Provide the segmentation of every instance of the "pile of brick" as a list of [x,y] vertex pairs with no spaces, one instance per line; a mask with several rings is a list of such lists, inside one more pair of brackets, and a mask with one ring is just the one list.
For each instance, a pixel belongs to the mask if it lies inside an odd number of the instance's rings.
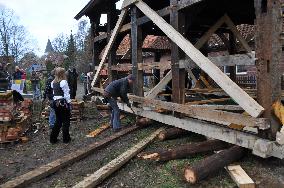
[[72,122],[77,122],[82,120],[83,119],[84,107],[84,102],[82,101],[73,100],[71,101],[72,107],[72,108],[70,120]]
[[[73,100],[71,101],[72,107],[70,121],[73,122],[78,122],[82,120],[83,119],[84,107],[84,103],[83,101]],[[42,118],[48,119],[49,116],[50,106],[48,105],[47,104],[41,114],[42,116]]]
[[31,117],[31,111],[32,101],[27,99],[26,100],[22,102],[21,106],[17,106],[13,101],[13,96],[12,91],[6,91],[8,92],[0,93],[0,143],[4,143],[13,141],[18,140],[23,136],[24,132],[28,129],[31,124],[29,120]]

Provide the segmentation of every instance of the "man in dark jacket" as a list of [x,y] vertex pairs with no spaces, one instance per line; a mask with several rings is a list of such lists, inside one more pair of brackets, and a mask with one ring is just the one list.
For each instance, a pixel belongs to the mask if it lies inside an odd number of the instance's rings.
[[78,74],[76,70],[76,68],[71,69],[73,70],[69,69],[67,72],[67,81],[69,86],[70,92],[70,97],[71,99],[75,99],[76,95],[77,87],[77,82]]
[[[54,70],[52,70],[46,82],[46,85],[43,97],[44,100],[48,99],[49,100],[49,104],[53,104],[53,90],[51,86],[51,83],[54,79]],[[50,105],[49,120],[50,129],[51,127],[52,129],[55,123],[56,118],[54,109],[52,105]]]
[[110,105],[112,109],[111,119],[110,123],[112,127],[115,132],[120,130],[121,129],[120,120],[120,112],[119,108],[117,104],[117,97],[120,97],[123,102],[127,104],[128,107],[131,107],[129,101],[127,94],[128,93],[129,93],[132,83],[133,85],[134,80],[134,76],[132,75],[128,75],[127,77],[116,80],[110,83],[105,89],[104,93],[104,97],[106,98]]

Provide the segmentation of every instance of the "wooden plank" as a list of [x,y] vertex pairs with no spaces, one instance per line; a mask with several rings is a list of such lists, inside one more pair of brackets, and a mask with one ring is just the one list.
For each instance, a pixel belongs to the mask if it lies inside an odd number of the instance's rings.
[[135,81],[133,85],[133,91],[135,95],[140,96],[144,96],[143,85],[143,71],[138,69],[138,63],[142,63],[143,62],[142,51],[143,40],[142,39],[142,28],[137,24],[137,20],[139,15],[138,9],[136,6],[132,7],[130,11],[131,11],[131,51],[132,69],[132,73],[135,77]]
[[216,99],[212,99],[204,100],[197,101],[187,102],[186,105],[199,105],[197,104],[201,105],[199,104],[205,104],[217,102],[223,102],[231,99],[229,98],[220,98]]
[[240,188],[255,188],[255,184],[254,182],[247,174],[242,168],[240,165],[230,165],[225,168],[228,172],[231,177],[238,186]]
[[157,109],[164,109],[185,114],[193,118],[195,118],[212,122],[219,123],[225,125],[229,125],[232,123],[240,125],[248,126],[253,127],[257,127],[261,129],[266,129],[270,128],[268,120],[264,118],[256,118],[248,116],[241,114],[223,111],[219,111],[205,108],[206,107],[193,107],[189,105],[180,104],[169,102],[159,101],[161,100],[149,99],[132,95],[129,95],[130,100],[141,104],[144,106],[150,107],[154,106]]
[[141,1],[137,1],[135,5],[147,16],[174,42],[204,71],[233,99],[241,106],[243,107],[245,111],[249,113],[251,116],[256,117],[260,116],[265,109],[261,106],[252,98],[235,83],[229,79],[227,75],[225,74],[206,57],[198,50],[187,40],[152,9],[148,5]]
[[203,107],[209,109],[218,110],[222,110],[237,111],[243,111],[243,110],[240,106],[236,105],[190,105],[193,107]]
[[172,81],[172,73],[170,70],[163,79],[153,88],[147,93],[146,98],[155,98],[169,82],[171,79]]
[[139,0],[124,0],[122,5],[121,9],[124,9],[136,2]]
[[2,188],[17,188],[24,187],[30,184],[48,176],[65,167],[75,162],[84,158],[93,153],[93,152],[114,141],[120,137],[133,131],[140,128],[136,126],[132,126],[119,132],[112,135],[101,141],[93,143],[86,147],[78,150],[62,157],[54,161],[35,169],[27,173],[17,177],[1,185],[0,186]]
[[[209,39],[214,32],[224,23],[225,18],[223,15],[217,22],[200,38],[196,44],[196,46],[198,49],[202,47]],[[150,93],[154,93],[148,97],[146,98],[155,98],[157,95],[166,85],[172,78],[169,81],[167,80],[162,79],[159,84],[150,91]],[[189,68],[192,66],[185,64],[188,62],[184,62],[184,66],[182,59],[179,63],[181,68]],[[171,74],[172,76],[172,70],[170,70],[168,74]],[[191,60],[193,65],[195,66],[196,64]]]
[[[227,66],[246,65],[251,65],[255,66],[255,52],[250,52],[252,53],[241,54],[227,55],[219,56],[215,56],[213,57],[209,56],[208,59],[217,66]],[[199,67],[190,59],[180,60],[181,67],[182,66],[186,68],[192,68]]]
[[[223,126],[219,126],[213,123],[213,124],[208,122],[189,118],[185,118],[181,119],[170,115],[160,114],[156,112],[152,111],[148,109],[145,110],[141,108],[137,108],[133,108],[135,114],[144,117],[163,123],[169,125],[183,129],[199,134],[212,138],[220,140],[243,147],[254,150],[254,147],[257,141],[261,140],[263,143],[267,143],[271,144],[271,149],[264,153],[265,155],[272,156],[282,159],[284,158],[284,146],[279,145],[275,142],[271,142],[270,140],[261,139],[256,135],[251,134],[228,128]],[[129,113],[133,113],[130,108],[120,102],[118,105],[120,109],[125,111]],[[260,156],[262,151],[261,149],[259,153],[253,153],[256,155]],[[262,149],[266,150],[265,148]]]
[[115,27],[112,33],[109,41],[106,47],[101,60],[95,75],[93,80],[91,84],[92,87],[94,87],[97,80],[102,67],[111,49],[118,34],[124,19],[127,14],[127,10],[124,9],[122,10]]
[[90,188],[94,187],[100,183],[114,172],[116,171],[122,166],[135,156],[141,151],[151,142],[152,142],[161,131],[165,129],[161,128],[160,128],[153,133],[149,136],[145,138],[134,146],[129,149],[125,152],[123,153],[115,159],[110,162],[98,170],[94,173],[87,177],[82,181],[72,187],[74,188]]

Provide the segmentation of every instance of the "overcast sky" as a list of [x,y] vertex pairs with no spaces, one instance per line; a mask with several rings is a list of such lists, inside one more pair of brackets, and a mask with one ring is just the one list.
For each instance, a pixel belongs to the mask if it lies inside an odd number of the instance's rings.
[[79,22],[73,18],[79,11],[83,9],[85,5],[90,1],[88,0],[0,0],[0,5],[3,5],[8,8],[13,9],[15,13],[19,16],[21,23],[26,27],[33,37],[37,40],[38,46],[40,48],[38,54],[43,55],[48,38],[53,39],[60,33],[65,33],[69,35],[72,29],[74,34],[77,31],[74,31],[78,23]]

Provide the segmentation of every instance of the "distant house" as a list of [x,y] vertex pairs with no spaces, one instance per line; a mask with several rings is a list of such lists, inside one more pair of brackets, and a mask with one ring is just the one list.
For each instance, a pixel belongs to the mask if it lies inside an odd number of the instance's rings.
[[46,67],[44,65],[36,63],[33,64],[25,70],[27,71],[25,72],[31,73],[32,71],[33,68],[36,72],[40,72],[46,69]]

